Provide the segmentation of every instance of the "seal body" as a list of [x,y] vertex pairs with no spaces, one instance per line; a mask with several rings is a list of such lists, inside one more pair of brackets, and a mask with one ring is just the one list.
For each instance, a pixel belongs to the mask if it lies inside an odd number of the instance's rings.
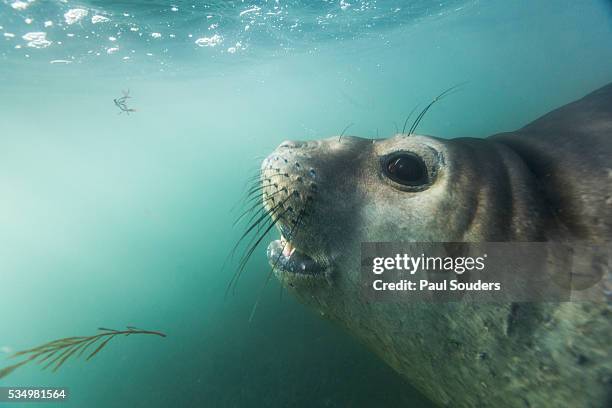
[[262,163],[263,203],[279,227],[282,238],[270,244],[267,253],[279,279],[291,292],[322,315],[344,326],[429,398],[442,406],[549,407],[569,406],[602,407],[610,403],[612,384],[612,311],[610,307],[610,271],[595,287],[597,302],[535,303],[400,303],[374,302],[364,297],[360,281],[360,243],[392,241],[417,242],[584,241],[603,243],[612,242],[612,83],[575,102],[551,112],[519,130],[482,139],[471,138],[443,139],[420,135],[401,135],[375,140],[352,137],[336,137],[320,141],[284,142]]

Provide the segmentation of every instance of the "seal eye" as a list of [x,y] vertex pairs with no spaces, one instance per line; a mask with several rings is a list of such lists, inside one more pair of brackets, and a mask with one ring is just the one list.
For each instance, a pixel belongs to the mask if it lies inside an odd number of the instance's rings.
[[420,157],[412,153],[401,152],[391,155],[383,162],[383,168],[385,175],[395,182],[408,186],[420,186],[428,183],[428,174],[426,165]]

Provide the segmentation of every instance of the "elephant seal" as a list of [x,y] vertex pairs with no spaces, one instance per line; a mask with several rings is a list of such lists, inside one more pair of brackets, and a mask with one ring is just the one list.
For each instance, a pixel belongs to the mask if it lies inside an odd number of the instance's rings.
[[577,241],[612,242],[612,83],[582,98],[551,112],[517,131],[480,138],[443,139],[429,136],[398,134],[390,138],[373,140],[355,137],[337,137],[316,141],[285,141],[262,163],[261,174],[264,206],[280,230],[281,239],[270,244],[267,252],[276,275],[289,290],[323,316],[339,323],[438,405],[458,407],[494,406],[499,407],[609,407],[612,383],[612,317],[609,299],[609,274],[599,285],[602,302],[551,302],[490,304],[457,302],[439,303],[371,302],[360,289],[360,243],[378,241],[454,242],[543,241],[568,242]]

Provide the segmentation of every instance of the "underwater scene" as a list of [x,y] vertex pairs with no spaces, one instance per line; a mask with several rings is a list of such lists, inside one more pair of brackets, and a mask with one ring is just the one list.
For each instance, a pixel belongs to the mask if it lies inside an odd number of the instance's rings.
[[[465,367],[435,368],[435,364],[452,361],[464,340],[448,343],[441,316],[421,311],[437,323],[409,341],[439,346],[431,370],[422,369],[426,351],[402,355],[394,338],[405,337],[408,313],[389,305],[387,322],[372,326],[366,306],[360,310],[346,284],[334,297],[318,287],[334,283],[327,258],[313,255],[318,233],[311,233],[310,244],[300,242],[298,230],[311,207],[306,207],[286,226],[276,204],[289,191],[274,185],[274,174],[286,171],[274,162],[295,158],[296,180],[312,178],[311,190],[325,190],[326,171],[315,164],[346,147],[354,156],[397,134],[434,135],[440,139],[477,138],[515,130],[612,82],[612,3],[606,0],[318,0],[314,1],[0,0],[0,371],[0,387],[66,388],[68,397],[43,406],[66,407],[370,407],[489,406],[472,398],[470,378],[494,394],[488,375]],[[333,231],[336,242],[370,233],[379,241],[394,241],[398,235],[385,236],[375,227],[348,215],[389,213],[394,205],[385,202],[356,208],[361,186],[380,192],[370,181],[353,189],[351,180],[370,170],[361,157],[339,166],[331,205],[340,215],[314,217]],[[593,366],[593,400],[585,406],[602,407],[612,398],[612,353],[592,343],[574,354],[581,369]],[[412,187],[433,174],[428,168],[393,172],[391,179]],[[305,275],[326,275],[307,292],[284,275],[299,267]],[[297,149],[330,137],[328,153],[283,153],[283,148]],[[611,312],[597,312],[598,339],[611,339]],[[427,165],[438,156],[425,157],[393,156],[393,166]],[[433,386],[449,377],[469,397],[447,394]],[[495,361],[495,351],[474,347],[472,360]],[[540,406],[543,396],[527,393],[523,403],[491,406]],[[516,389],[546,389],[544,385],[521,384],[518,370]],[[570,151],[584,152],[591,140],[584,137]],[[609,115],[593,132],[603,129],[612,138]],[[512,304],[512,323],[527,312]],[[609,89],[601,112],[612,113]],[[22,401],[0,400],[0,407],[21,406]],[[435,225],[452,224],[440,211]],[[611,157],[602,153],[589,162],[604,163]],[[592,311],[566,313],[560,322]],[[606,212],[598,218],[609,224],[610,195]],[[610,242],[609,230],[592,235]],[[469,336],[488,336],[474,325]],[[493,174],[485,167],[469,178]],[[551,390],[562,384],[550,373]],[[321,233],[320,246],[334,246]],[[576,385],[589,390],[588,376]],[[384,221],[390,232],[400,222]],[[306,201],[310,197],[296,190],[295,196]],[[489,234],[488,241],[508,240]],[[518,351],[509,344],[503,353]]]

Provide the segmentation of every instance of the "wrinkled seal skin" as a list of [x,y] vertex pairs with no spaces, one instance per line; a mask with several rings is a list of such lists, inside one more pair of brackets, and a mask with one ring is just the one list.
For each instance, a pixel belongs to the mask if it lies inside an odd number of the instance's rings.
[[[612,83],[577,101],[553,111],[521,129],[483,139],[461,138],[448,140],[419,135],[397,135],[383,141],[348,137],[306,142],[284,142],[261,164],[265,198],[276,193],[277,204],[283,197],[292,214],[302,214],[301,224],[290,239],[294,247],[327,268],[322,278],[277,271],[277,276],[300,300],[346,328],[433,401],[442,406],[465,407],[609,407],[612,384],[612,318],[609,295],[610,273],[596,287],[602,299],[594,302],[489,304],[459,303],[373,302],[365,297],[360,286],[360,243],[376,241],[579,241],[612,242]],[[409,151],[419,156],[426,164],[433,181],[425,187],[404,191],[383,175],[380,157],[395,151]],[[275,216],[285,232],[292,223],[286,213]]]

